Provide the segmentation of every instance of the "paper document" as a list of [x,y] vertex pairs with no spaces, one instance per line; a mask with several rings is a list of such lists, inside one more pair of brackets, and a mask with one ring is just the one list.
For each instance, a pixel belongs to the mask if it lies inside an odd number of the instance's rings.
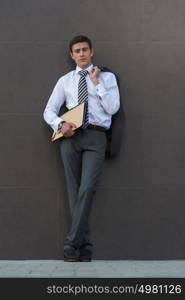
[[[76,126],[76,128],[74,128],[74,130],[78,128],[82,126],[83,122],[84,114],[84,107],[85,103],[83,102],[72,109],[68,111],[59,117],[63,120],[67,122],[71,122],[75,124]],[[62,133],[61,131],[56,131],[58,132],[54,132],[51,138],[52,143],[53,142],[64,135]]]

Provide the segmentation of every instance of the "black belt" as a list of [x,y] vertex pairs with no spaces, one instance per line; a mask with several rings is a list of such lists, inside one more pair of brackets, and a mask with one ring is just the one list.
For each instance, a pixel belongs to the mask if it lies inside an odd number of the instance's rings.
[[104,127],[96,125],[91,124],[87,124],[89,125],[85,128],[90,129],[92,129],[100,131],[104,131],[108,130]]

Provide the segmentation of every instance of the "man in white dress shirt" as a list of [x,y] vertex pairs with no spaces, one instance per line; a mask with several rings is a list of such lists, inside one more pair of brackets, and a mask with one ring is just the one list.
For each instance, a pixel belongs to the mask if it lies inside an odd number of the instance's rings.
[[[118,111],[120,106],[120,97],[115,75],[110,72],[102,72],[97,66],[93,66],[92,62],[93,52],[92,44],[89,38],[85,36],[77,36],[72,39],[69,46],[71,58],[76,62],[76,69],[61,77],[56,84],[44,111],[44,120],[51,126],[54,131],[61,130],[64,136],[60,141],[60,150],[66,178],[69,203],[71,218],[71,226],[68,234],[64,242],[64,261],[91,261],[93,248],[93,245],[90,239],[89,218],[93,197],[96,191],[105,158],[106,144],[107,146],[106,130],[110,129],[112,115]],[[65,104],[67,109],[71,109],[81,102],[85,102],[86,114],[84,124],[82,127],[74,131],[75,124],[61,120],[59,113],[61,106]]]

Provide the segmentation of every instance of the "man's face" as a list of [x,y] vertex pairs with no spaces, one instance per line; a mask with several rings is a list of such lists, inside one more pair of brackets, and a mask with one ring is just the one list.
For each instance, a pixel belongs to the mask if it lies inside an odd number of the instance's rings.
[[92,62],[91,61],[93,54],[93,49],[90,49],[90,48],[87,42],[79,42],[81,43],[77,43],[72,46],[72,50],[71,55],[72,58],[79,67],[83,69],[87,68]]

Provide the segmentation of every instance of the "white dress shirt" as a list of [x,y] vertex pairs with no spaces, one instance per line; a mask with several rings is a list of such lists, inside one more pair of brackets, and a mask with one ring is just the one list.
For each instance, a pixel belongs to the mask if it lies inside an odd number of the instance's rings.
[[[95,85],[91,80],[88,73],[86,77],[88,92],[88,107],[89,123],[94,125],[98,125],[104,127],[108,129],[111,124],[111,119],[112,115],[116,113],[120,106],[120,97],[116,79],[114,74],[109,72],[100,72],[98,78],[99,84]],[[58,115],[61,107],[64,103],[68,109],[71,109],[77,105],[78,105],[78,83],[81,76],[77,73],[82,69],[77,66],[76,69],[59,78],[49,99],[43,114],[45,121],[51,126],[54,131],[58,131],[58,126],[61,121],[61,119]],[[86,69],[89,73],[92,70],[93,66],[92,64]]]

